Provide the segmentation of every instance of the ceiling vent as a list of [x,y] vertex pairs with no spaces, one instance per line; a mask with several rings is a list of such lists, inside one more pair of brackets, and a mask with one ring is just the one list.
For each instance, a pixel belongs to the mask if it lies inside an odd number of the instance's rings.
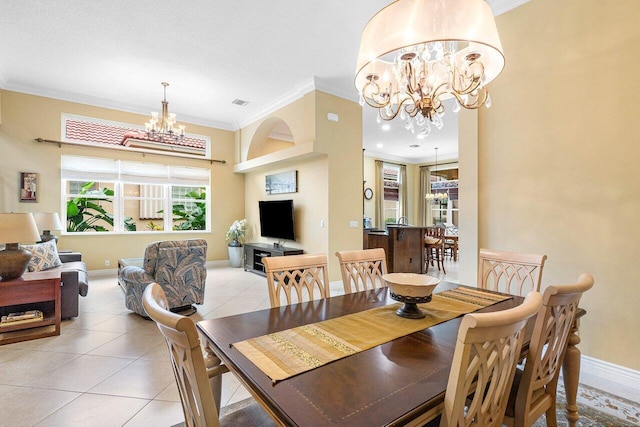
[[232,104],[235,104],[241,106],[245,106],[250,102],[248,101],[247,101],[235,98],[232,102]]

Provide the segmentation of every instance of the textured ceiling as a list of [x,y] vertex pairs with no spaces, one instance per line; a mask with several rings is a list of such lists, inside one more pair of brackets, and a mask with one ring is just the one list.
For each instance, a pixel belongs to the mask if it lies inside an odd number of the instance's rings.
[[[162,81],[171,82],[167,95],[171,111],[177,114],[179,123],[194,123],[235,130],[312,87],[349,99],[358,100],[353,81],[361,33],[368,19],[387,4],[389,0],[271,0],[243,0],[231,1],[193,0],[186,2],[163,0],[113,0],[100,2],[81,0],[1,0],[0,5],[0,88],[146,114],[159,110],[162,97]],[[432,157],[433,146],[440,145],[439,157],[446,157],[446,152],[458,153],[455,114],[445,114],[445,128],[420,141],[403,129],[401,123],[394,123],[397,131],[381,132],[372,108],[364,107],[364,145],[367,150],[407,161],[424,161]],[[489,0],[497,14],[528,0]],[[236,97],[250,102],[244,108],[231,103]],[[409,149],[412,143],[422,144],[420,149]],[[375,147],[382,141],[384,148]]]

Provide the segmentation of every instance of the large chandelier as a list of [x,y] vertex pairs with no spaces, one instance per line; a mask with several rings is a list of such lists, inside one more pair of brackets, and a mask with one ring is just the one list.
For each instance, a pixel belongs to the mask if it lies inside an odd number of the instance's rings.
[[165,82],[160,83],[164,86],[164,98],[162,102],[162,115],[160,118],[157,112],[152,112],[150,121],[145,124],[145,130],[147,138],[152,141],[163,142],[172,141],[176,142],[184,138],[185,134],[185,125],[178,125],[176,130],[176,117],[175,113],[168,114],[168,102],[166,99],[166,89],[169,83]]
[[371,18],[363,31],[357,65],[355,85],[360,94],[360,102],[379,109],[378,120],[391,120],[400,115],[407,129],[425,136],[431,131],[431,124],[441,129],[444,110],[443,100],[452,97],[457,101],[453,110],[457,112],[461,108],[474,109],[491,104],[487,86],[504,68],[504,58],[501,44],[491,9],[484,0],[397,0],[384,8]]
[[[445,202],[448,200],[448,193],[440,192],[428,192],[425,196],[426,200],[437,204]],[[438,182],[439,178],[437,174],[438,170],[438,162],[437,153],[438,147],[435,147],[435,165],[434,174],[436,177],[436,182]]]

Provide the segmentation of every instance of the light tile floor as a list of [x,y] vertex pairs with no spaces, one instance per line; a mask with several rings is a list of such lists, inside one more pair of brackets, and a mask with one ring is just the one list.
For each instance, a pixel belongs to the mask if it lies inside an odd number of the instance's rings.
[[[0,346],[0,427],[39,426],[109,426],[172,426],[184,420],[165,342],[153,322],[144,319],[124,307],[124,294],[117,284],[115,271],[91,273],[89,296],[80,299],[80,316],[63,322],[60,336]],[[207,284],[204,303],[192,317],[195,321],[269,308],[268,294],[265,277],[245,272],[240,268],[229,268],[225,262],[215,262],[208,270]],[[223,378],[222,406],[246,399],[250,395],[231,374],[227,373]],[[456,263],[446,261],[447,280],[457,282]],[[342,294],[342,282],[331,283],[332,295]],[[438,269],[430,269],[428,274],[438,276]]]

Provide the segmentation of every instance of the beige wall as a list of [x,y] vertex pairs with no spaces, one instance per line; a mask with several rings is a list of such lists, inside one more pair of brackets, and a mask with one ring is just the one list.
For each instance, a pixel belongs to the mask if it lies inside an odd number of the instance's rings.
[[364,174],[365,186],[372,189],[374,195],[372,199],[364,201],[364,215],[372,218],[372,222],[375,227],[376,222],[375,207],[377,196],[377,186],[375,180],[375,160],[381,160],[389,163],[398,164],[404,164],[407,168],[407,194],[408,202],[407,204],[409,224],[416,225],[420,225],[420,198],[422,197],[420,193],[420,166],[431,164],[429,163],[412,164],[395,160],[391,160],[378,157],[364,156]]
[[635,80],[640,73],[640,58],[636,53],[640,44],[640,1],[618,0],[605,3],[593,0],[533,0],[496,19],[506,55],[506,69],[491,85],[493,108],[481,110],[479,118],[479,246],[497,249],[544,253],[549,256],[543,277],[543,285],[573,282],[581,272],[589,272],[595,276],[595,287],[583,297],[581,304],[587,311],[581,330],[583,354],[634,369],[640,369],[640,318],[638,314],[640,271],[638,267],[640,226],[640,174],[637,169],[640,156],[640,138],[637,127],[640,87]]
[[[254,242],[274,243],[277,239],[260,237],[258,201],[265,200],[279,200],[292,199],[294,204],[295,232],[296,242],[285,241],[285,246],[304,249],[306,253],[328,253],[328,227],[319,227],[320,221],[328,222],[328,214],[327,201],[328,197],[327,176],[327,157],[303,160],[284,167],[273,167],[267,171],[251,172],[246,174],[245,181],[245,190],[246,202],[245,211],[249,226],[250,234],[247,241]],[[297,170],[299,191],[295,193],[272,195],[267,195],[265,189],[265,175]]]
[[477,261],[478,247],[478,111],[462,109],[458,114],[459,182],[459,238],[458,277],[461,284],[476,284],[477,278],[478,259]]
[[[274,157],[274,161],[249,170],[246,174],[246,194],[245,209],[252,233],[251,241],[272,243],[274,239],[260,238],[258,204],[259,200],[293,199],[295,208],[296,242],[284,242],[287,246],[301,248],[307,253],[326,253],[328,258],[330,280],[340,280],[339,267],[334,255],[337,250],[362,249],[362,136],[361,107],[356,103],[317,91],[308,94],[266,117],[240,130],[237,138],[242,161],[260,161],[260,159],[251,159],[249,154],[254,152],[253,145],[266,146],[262,136],[265,122],[275,126],[276,118],[284,121],[290,128],[296,147],[313,143],[313,152],[299,157],[287,158],[284,150],[282,156]],[[265,195],[265,175],[298,170],[298,193],[276,195]],[[336,113],[339,117],[338,123],[327,120],[327,113]],[[357,227],[349,227],[350,221],[357,221]],[[277,154],[267,150],[264,154]]]
[[373,192],[373,197],[369,200],[364,199],[364,216],[370,217],[372,220],[372,224],[375,228],[376,222],[375,206],[377,198],[377,184],[375,180],[375,160],[379,159],[365,155],[363,163],[363,172],[364,188],[371,188]]
[[[336,251],[362,249],[363,235],[363,204],[362,181],[363,174],[362,133],[362,110],[359,104],[321,92],[316,92],[316,142],[319,151],[328,154],[328,237],[329,274],[331,280],[340,280],[339,264],[335,255]],[[339,122],[328,121],[329,112],[339,115]],[[356,227],[350,226],[350,222],[354,222]]]
[[[244,216],[244,176],[232,173],[234,154],[234,136],[232,132],[188,124],[187,132],[210,136],[212,143],[212,156],[217,159],[227,159],[227,164],[210,163],[206,161],[148,154],[132,153],[87,147],[41,143],[33,142],[36,137],[59,140],[61,136],[61,113],[68,113],[133,124],[141,124],[149,118],[124,112],[7,91],[2,91],[0,108],[3,115],[0,130],[0,145],[2,152],[0,163],[0,212],[61,212],[60,156],[64,154],[123,159],[144,162],[151,162],[210,168],[212,184],[211,197],[212,202],[211,233],[168,234],[157,232],[135,235],[106,235],[60,236],[59,247],[81,251],[89,269],[115,268],[118,258],[142,256],[148,241],[202,237],[208,241],[208,260],[228,259],[227,246],[224,235],[233,220]],[[18,181],[20,171],[40,173],[40,184],[39,199],[37,203],[18,203]],[[104,267],[104,260],[110,260],[110,267]]]

